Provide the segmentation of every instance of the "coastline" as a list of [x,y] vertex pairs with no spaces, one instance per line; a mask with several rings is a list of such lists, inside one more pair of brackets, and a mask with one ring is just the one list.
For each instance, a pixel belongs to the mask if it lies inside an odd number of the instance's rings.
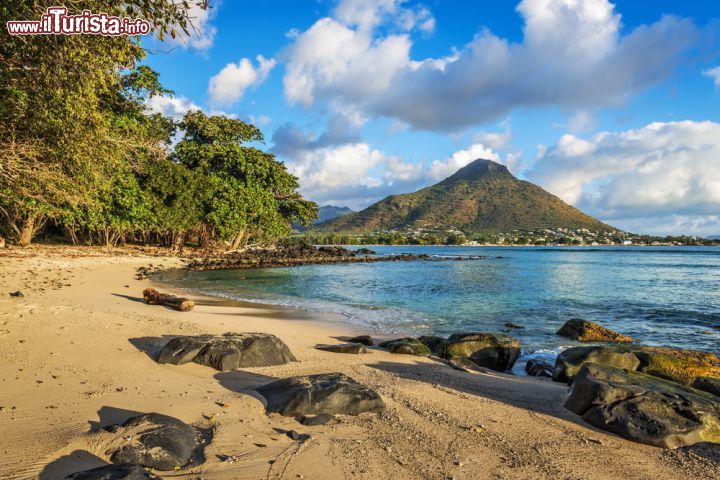
[[[103,438],[91,430],[127,419],[136,412],[160,412],[213,431],[213,438],[205,449],[205,463],[172,472],[156,472],[165,478],[376,478],[394,474],[403,478],[447,479],[506,478],[714,478],[720,470],[691,451],[666,451],[634,443],[592,428],[562,407],[566,386],[538,379],[497,373],[477,374],[456,371],[428,358],[392,354],[374,348],[369,355],[340,355],[314,349],[317,343],[339,343],[347,335],[366,332],[309,311],[238,301],[227,302],[192,293],[199,305],[189,313],[143,304],[140,293],[154,282],[133,279],[136,268],[151,263],[169,267],[181,265],[179,258],[151,256],[102,256],[71,258],[43,254],[35,257],[0,257],[0,379],[0,427],[3,431],[0,478],[62,478],[69,473],[106,463]],[[263,404],[249,390],[277,377],[340,371],[378,390],[388,407],[384,414],[342,418],[337,424],[307,428],[291,418],[265,414]],[[153,355],[172,336],[231,331],[273,333],[285,341],[300,362],[280,366],[221,372],[193,364],[178,366],[156,364]],[[286,452],[294,443],[277,429],[311,434],[312,439],[291,456]],[[217,455],[238,455],[234,464],[220,461]],[[23,291],[24,298],[10,298],[8,292]],[[274,464],[287,466],[282,476]]]

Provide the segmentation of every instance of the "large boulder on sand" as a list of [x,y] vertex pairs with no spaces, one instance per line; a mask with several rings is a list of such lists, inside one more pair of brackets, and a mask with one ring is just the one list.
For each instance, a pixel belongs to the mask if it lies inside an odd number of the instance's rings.
[[222,335],[183,336],[173,339],[164,346],[159,355],[158,362],[178,365],[193,362],[223,371],[239,368],[260,367],[285,364],[297,360],[284,342],[274,335],[262,333],[226,333]]
[[720,359],[716,354],[712,353],[693,350],[664,347],[635,347],[632,352],[639,358],[641,364],[638,371],[686,385],[690,386],[700,377],[714,378],[720,380]]
[[358,343],[367,346],[373,346],[373,340],[371,336],[369,335],[360,335],[351,338],[347,341],[350,343]]
[[720,402],[720,379],[716,378],[706,377],[698,377],[691,386],[696,389],[704,391],[715,395]]
[[584,346],[569,348],[561,352],[556,359],[555,367],[552,378],[556,381],[563,382],[569,382],[575,377],[586,363],[592,363],[620,368],[630,370],[635,370],[640,366],[640,361],[632,352],[625,348],[617,348],[613,346]]
[[446,343],[441,347],[441,357],[448,359],[455,357],[462,357],[470,359],[477,365],[499,371],[506,371],[511,369],[520,354],[520,344],[517,339],[503,334],[481,333],[457,333],[450,336]]
[[433,354],[440,354],[442,349],[447,342],[447,339],[442,337],[430,335],[427,335],[418,337],[418,340],[429,348]]
[[258,388],[257,392],[267,401],[267,412],[275,412],[285,416],[298,417],[304,415],[333,414],[347,414],[356,415],[366,412],[379,412],[385,409],[385,405],[379,394],[372,389],[357,382],[351,378],[341,373],[331,373],[306,376],[292,377],[272,382]]
[[575,378],[564,406],[597,428],[611,432],[633,441],[659,447],[672,448],[703,442],[720,443],[720,405],[710,394],[651,376],[607,366],[586,363]]
[[161,478],[151,473],[138,464],[120,463],[122,464],[112,464],[78,472],[65,477],[68,480],[147,480],[151,479],[158,480],[162,480]]
[[[662,378],[688,386],[693,385],[696,380],[702,377],[720,380],[720,359],[713,353],[665,347],[615,345],[613,346],[593,346],[573,347],[565,350],[557,356],[553,379],[557,381],[569,382],[578,373],[585,363],[594,363],[635,371]],[[706,380],[699,385],[709,385]]]
[[347,343],[343,344],[323,345],[316,345],[315,348],[319,350],[336,353],[351,354],[363,354],[368,353],[366,348],[364,345],[357,343]]
[[379,346],[386,349],[394,354],[403,354],[423,356],[427,356],[431,355],[430,349],[416,338],[406,337],[407,338],[402,338],[386,341],[379,343]]
[[557,332],[558,335],[584,342],[633,342],[632,338],[609,329],[591,321],[580,319],[570,319]]
[[197,443],[196,433],[194,428],[173,417],[156,413],[149,413],[130,418],[114,431],[120,444],[112,447],[108,453],[113,463],[132,463],[161,470],[171,470],[177,466],[181,467],[187,464],[190,460]]

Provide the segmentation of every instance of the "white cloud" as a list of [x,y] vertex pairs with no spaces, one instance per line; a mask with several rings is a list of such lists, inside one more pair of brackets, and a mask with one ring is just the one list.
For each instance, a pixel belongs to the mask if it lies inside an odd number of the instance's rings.
[[482,131],[475,134],[473,138],[476,142],[481,143],[495,150],[503,149],[507,147],[512,137],[512,133],[508,128],[503,132],[490,132]]
[[681,121],[677,122],[654,122],[642,128],[620,132],[602,132],[585,139],[565,134],[556,145],[541,152],[534,166],[527,176],[570,203],[613,223],[631,225],[638,230],[643,225],[651,229],[658,218],[665,219],[665,224],[671,226],[670,218],[675,228],[714,223],[720,208],[720,124],[712,122]]
[[155,95],[147,99],[146,104],[147,109],[153,113],[159,113],[165,116],[173,118],[175,120],[181,120],[184,115],[190,110],[201,110],[201,108],[186,97],[175,97],[160,95]]
[[188,15],[191,25],[188,25],[189,34],[187,34],[179,27],[175,28],[177,35],[174,39],[168,35],[164,41],[172,45],[204,51],[212,47],[217,30],[211,21],[220,2],[215,2],[212,9],[211,7],[203,8],[201,2],[190,2],[190,7]]
[[254,67],[251,61],[246,58],[241,59],[238,63],[229,63],[217,74],[211,78],[209,82],[208,91],[211,103],[217,105],[224,105],[228,106],[238,102],[242,97],[246,89],[250,87],[256,87],[265,81],[269,73],[275,65],[276,61],[273,59],[265,59],[261,54],[256,57],[259,66]]
[[474,144],[467,148],[455,152],[449,157],[442,160],[434,160],[430,165],[428,173],[428,177],[433,180],[438,181],[448,177],[464,166],[479,158],[500,162],[500,156],[488,148],[481,144]]
[[251,114],[252,115],[249,115],[250,122],[254,125],[259,126],[264,126],[269,125],[272,121],[271,117],[264,115],[255,116]]
[[334,17],[343,24],[363,30],[370,30],[386,22],[392,22],[399,30],[408,31],[416,28],[425,33],[431,33],[435,26],[435,20],[430,11],[425,6],[406,6],[406,0],[340,0],[334,11]]
[[[623,36],[620,31],[620,16],[608,0],[523,0],[516,8],[525,21],[523,42],[514,43],[483,30],[463,47],[443,57],[414,60],[409,57],[412,43],[409,33],[376,28],[384,22],[400,22],[409,15],[397,9],[399,2],[389,0],[363,1],[342,1],[332,16],[320,19],[306,31],[298,33],[286,51],[285,95],[290,102],[309,106],[318,100],[351,106],[371,116],[384,116],[396,119],[418,129],[450,131],[494,119],[518,107],[556,106],[581,111],[622,101],[629,94],[657,83],[667,77],[694,43],[697,32],[691,21],[666,15],[654,24],[638,26]],[[407,23],[417,30],[421,25],[415,20]]]
[[411,192],[444,179],[477,158],[483,158],[505,163],[512,171],[519,163],[520,157],[516,154],[507,154],[504,159],[497,153],[481,144],[474,144],[443,159],[426,164],[406,161],[373,148],[358,137],[356,130],[346,117],[336,116],[330,122],[326,131],[319,134],[309,133],[293,125],[287,124],[277,129],[273,136],[273,152],[286,162],[290,170],[300,178],[301,193],[322,204],[326,203],[361,208],[388,195]]
[[718,66],[707,70],[704,70],[702,73],[703,75],[712,79],[715,85],[715,86],[720,87],[720,66]]

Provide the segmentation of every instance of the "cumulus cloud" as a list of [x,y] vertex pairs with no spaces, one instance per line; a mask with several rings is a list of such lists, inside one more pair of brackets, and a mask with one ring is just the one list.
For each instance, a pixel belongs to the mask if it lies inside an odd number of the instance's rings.
[[152,113],[159,113],[165,116],[173,118],[175,120],[181,120],[184,115],[190,110],[201,110],[201,108],[186,97],[177,97],[161,95],[155,95],[147,99],[146,104],[147,109]]
[[490,132],[482,131],[475,134],[473,138],[476,142],[481,143],[493,149],[498,150],[507,147],[512,137],[512,132],[507,128],[504,132]]
[[[620,16],[608,0],[523,0],[516,8],[524,20],[524,37],[521,43],[510,42],[484,29],[464,46],[444,57],[415,60],[410,57],[412,42],[409,31],[394,31],[377,27],[391,18],[397,23],[404,15],[401,2],[377,0],[372,2],[342,1],[330,17],[320,19],[306,31],[297,33],[285,53],[286,69],[284,80],[285,94],[289,102],[307,105],[323,100],[351,106],[369,115],[391,117],[418,129],[450,131],[497,118],[518,107],[560,106],[569,109],[580,110],[617,103],[628,95],[666,79],[693,44],[698,32],[691,21],[666,15],[652,25],[642,25],[624,35],[620,31]],[[408,21],[407,27],[419,29],[423,23]]]
[[704,70],[702,73],[703,75],[712,79],[715,85],[715,86],[720,87],[720,66],[718,66],[707,70]]
[[433,161],[428,164],[407,161],[373,148],[359,137],[357,130],[347,118],[336,115],[329,123],[325,131],[318,134],[306,131],[293,124],[286,124],[278,128],[273,135],[273,152],[284,160],[290,171],[299,177],[302,194],[322,204],[328,203],[356,208],[362,208],[388,195],[410,192],[442,180],[477,158],[484,158],[507,164],[511,170],[519,164],[520,155],[508,154],[504,158],[490,148],[478,143],[456,152],[446,158]]
[[703,225],[715,225],[720,206],[720,124],[713,122],[680,121],[676,122],[655,122],[641,128],[620,132],[601,132],[587,139],[568,134],[561,137],[557,144],[541,151],[533,168],[526,174],[528,178],[542,185],[565,200],[595,215],[619,225],[652,227],[656,219],[662,219],[665,225],[678,227],[695,225],[696,229]]
[[461,168],[467,165],[478,158],[490,160],[497,162],[501,161],[499,155],[490,149],[481,144],[474,144],[469,147],[455,152],[448,158],[441,160],[434,160],[430,165],[428,172],[428,178],[439,181],[451,175]]
[[390,21],[401,30],[408,31],[416,28],[425,33],[431,33],[435,27],[435,20],[431,12],[425,7],[421,5],[411,6],[406,5],[406,0],[341,0],[335,8],[334,15],[337,20],[346,25],[356,27],[361,30],[370,30],[386,22]]
[[266,59],[261,54],[256,57],[259,66],[254,67],[251,61],[246,58],[241,59],[238,63],[229,63],[217,74],[209,80],[208,91],[211,103],[215,105],[223,105],[228,106],[237,103],[242,97],[246,89],[250,87],[255,87],[263,83],[274,66],[276,62],[274,59]]

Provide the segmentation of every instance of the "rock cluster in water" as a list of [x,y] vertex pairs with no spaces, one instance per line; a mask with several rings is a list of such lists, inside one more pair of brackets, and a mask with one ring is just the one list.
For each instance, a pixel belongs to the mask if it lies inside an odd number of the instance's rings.
[[223,255],[192,260],[186,267],[190,270],[240,269],[295,266],[317,264],[352,263],[366,263],[383,261],[446,260],[467,260],[480,259],[485,257],[432,257],[427,254],[416,254],[404,253],[396,255],[377,256],[371,251],[366,249],[350,250],[337,246],[316,247],[311,245],[272,245],[274,246],[254,248],[239,252],[233,252]]
[[655,377],[605,365],[585,364],[574,380],[565,407],[577,414],[593,426],[617,434],[630,440],[659,447],[672,448],[703,442],[720,443],[720,403],[710,394]]
[[576,318],[568,320],[557,332],[558,335],[584,342],[631,342],[634,340],[631,337],[624,335],[590,321]]
[[641,443],[672,448],[703,442],[720,442],[720,358],[711,353],[677,348],[628,345],[577,346],[565,350],[557,357],[553,377],[555,381],[571,382],[572,386],[565,407],[582,417],[593,426]]
[[211,367],[221,371],[225,371],[239,368],[273,366],[297,361],[295,357],[284,342],[274,335],[262,333],[226,333],[222,335],[206,335],[178,337],[168,342],[161,350],[157,362],[178,365],[192,362]]

